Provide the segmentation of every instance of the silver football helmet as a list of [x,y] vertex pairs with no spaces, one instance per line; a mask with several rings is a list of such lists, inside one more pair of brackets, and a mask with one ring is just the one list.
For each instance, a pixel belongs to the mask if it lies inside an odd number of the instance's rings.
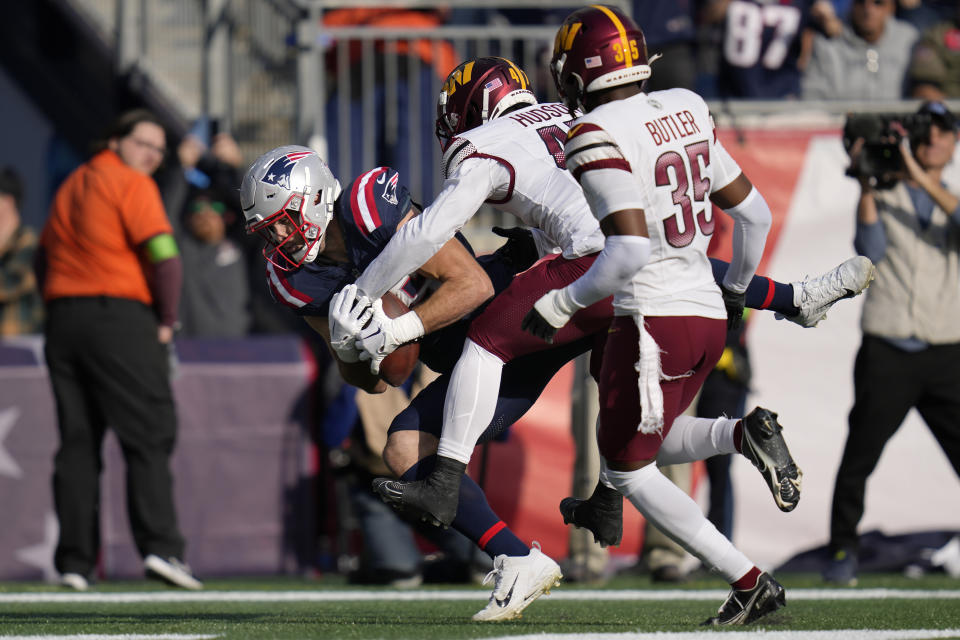
[[246,222],[247,233],[259,233],[268,242],[263,251],[265,258],[280,269],[289,270],[315,260],[322,247],[325,233],[334,213],[334,203],[341,190],[341,186],[326,164],[315,151],[306,147],[289,145],[276,148],[261,155],[246,172],[241,185],[241,206]]

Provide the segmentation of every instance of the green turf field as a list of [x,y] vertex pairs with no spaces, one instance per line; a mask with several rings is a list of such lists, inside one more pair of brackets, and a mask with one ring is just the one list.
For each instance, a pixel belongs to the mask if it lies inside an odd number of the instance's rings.
[[[203,592],[186,592],[146,582],[104,582],[84,594],[37,583],[0,583],[0,638],[21,637],[144,640],[203,638],[245,639],[290,638],[381,640],[518,637],[625,640],[689,640],[730,632],[701,629],[699,623],[713,614],[726,594],[726,586],[718,579],[703,579],[667,590],[643,577],[618,577],[600,589],[566,583],[529,607],[521,620],[497,623],[473,623],[469,617],[484,605],[490,590],[479,587],[427,587],[410,591],[352,588],[336,578],[312,581],[291,579],[209,580]],[[752,626],[735,628],[734,638],[745,640],[872,640],[938,638],[960,638],[960,581],[940,575],[915,580],[893,575],[865,575],[855,589],[826,589],[815,575],[783,574],[776,576],[787,587],[787,607]]]

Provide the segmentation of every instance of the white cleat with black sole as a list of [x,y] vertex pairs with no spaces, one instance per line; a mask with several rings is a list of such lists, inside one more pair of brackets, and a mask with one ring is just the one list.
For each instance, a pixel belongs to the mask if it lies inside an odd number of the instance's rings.
[[486,577],[482,583],[487,584],[492,577],[495,581],[494,588],[487,606],[471,618],[476,621],[498,621],[519,618],[525,608],[542,595],[548,594],[551,588],[560,584],[562,577],[561,569],[557,563],[541,552],[539,543],[534,542],[529,554],[516,557],[500,555],[494,559],[494,568]]

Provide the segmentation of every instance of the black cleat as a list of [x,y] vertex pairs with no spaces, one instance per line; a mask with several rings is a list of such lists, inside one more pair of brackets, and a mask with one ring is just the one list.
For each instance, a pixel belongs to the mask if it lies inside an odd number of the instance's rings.
[[785,606],[785,591],[782,585],[772,578],[768,573],[764,572],[760,576],[756,585],[753,589],[741,591],[735,589],[731,591],[726,600],[719,609],[717,615],[703,622],[701,626],[721,626],[746,625]]
[[587,529],[593,533],[595,541],[603,547],[619,545],[622,539],[622,497],[619,492],[598,482],[591,497],[584,500],[571,497],[564,498],[559,506],[565,524],[572,524],[578,527]]
[[757,406],[753,411],[742,419],[743,433],[741,448],[743,454],[763,475],[780,510],[786,512],[792,511],[799,503],[802,479],[802,473],[793,460],[782,434],[782,427],[777,420],[777,414]]
[[438,457],[436,467],[425,479],[416,481],[404,481],[380,477],[373,479],[373,488],[383,501],[400,511],[409,513],[432,525],[447,528],[454,520],[457,512],[460,484],[467,465],[451,458]]

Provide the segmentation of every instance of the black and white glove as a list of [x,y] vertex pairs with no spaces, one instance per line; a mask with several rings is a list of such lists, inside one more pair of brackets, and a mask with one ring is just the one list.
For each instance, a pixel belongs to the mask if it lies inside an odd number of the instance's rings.
[[342,362],[353,363],[360,361],[360,352],[355,345],[361,331],[373,314],[373,310],[369,301],[364,295],[357,296],[357,288],[355,284],[348,284],[332,298],[329,307],[329,325],[331,341],[331,347]]
[[724,304],[727,312],[727,331],[737,329],[741,326],[745,303],[745,292],[741,293],[737,293],[729,290],[721,285],[720,287]]
[[571,317],[581,308],[574,302],[565,288],[551,290],[536,301],[533,307],[525,316],[522,321],[521,328],[551,344],[557,331],[567,324]]

